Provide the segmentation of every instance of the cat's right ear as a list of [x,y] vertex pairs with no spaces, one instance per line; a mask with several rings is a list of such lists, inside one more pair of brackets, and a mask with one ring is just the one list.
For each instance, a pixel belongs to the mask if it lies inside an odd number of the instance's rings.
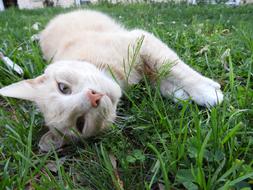
[[8,97],[12,97],[15,98],[28,100],[33,101],[37,101],[35,100],[39,97],[41,90],[40,90],[42,85],[43,85],[46,80],[46,76],[43,74],[33,79],[25,80],[11,84],[11,85],[4,87],[0,89],[0,95]]

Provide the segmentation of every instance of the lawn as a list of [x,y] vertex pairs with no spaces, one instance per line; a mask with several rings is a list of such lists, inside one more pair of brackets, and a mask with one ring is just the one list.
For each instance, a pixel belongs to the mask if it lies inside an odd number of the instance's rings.
[[[224,102],[219,106],[209,109],[198,106],[189,102],[174,103],[170,100],[161,97],[158,88],[151,86],[149,80],[143,80],[141,84],[129,87],[125,92],[118,107],[118,117],[117,121],[110,130],[97,136],[66,147],[58,151],[52,151],[48,153],[41,153],[38,148],[38,141],[46,129],[42,116],[33,103],[14,99],[0,97],[0,189],[28,189],[92,189],[96,190],[127,189],[131,190],[140,189],[202,189],[206,190],[231,189],[250,189],[253,185],[253,53],[253,6],[225,7],[221,5],[213,6],[193,6],[165,4],[154,4],[116,5],[100,4],[82,7],[103,11],[107,13],[124,24],[128,28],[138,27],[152,32],[158,37],[175,49],[184,61],[203,74],[218,81],[222,86],[225,96]],[[47,63],[43,60],[40,49],[37,43],[30,40],[32,35],[39,32],[32,26],[38,21],[40,31],[54,15],[74,9],[48,8],[47,9],[30,11],[11,9],[0,13],[0,50],[23,68],[26,73],[20,77],[0,62],[0,87],[25,78],[31,78],[41,74]]]

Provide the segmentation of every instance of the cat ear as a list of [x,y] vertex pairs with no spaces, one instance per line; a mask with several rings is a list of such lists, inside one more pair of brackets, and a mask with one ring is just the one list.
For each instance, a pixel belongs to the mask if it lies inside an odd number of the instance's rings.
[[33,79],[25,80],[15,83],[12,84],[8,86],[4,87],[0,89],[0,95],[10,97],[28,100],[35,101],[36,99],[36,97],[38,97],[40,93],[39,93],[41,85],[45,82],[46,78],[47,77],[43,74]]

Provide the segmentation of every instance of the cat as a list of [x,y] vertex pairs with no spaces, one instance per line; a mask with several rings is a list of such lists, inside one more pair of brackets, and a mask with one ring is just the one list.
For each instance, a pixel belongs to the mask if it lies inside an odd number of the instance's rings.
[[4,96],[18,98],[32,101],[36,103],[44,116],[46,124],[50,130],[40,139],[39,146],[42,151],[48,151],[54,148],[59,148],[67,142],[66,137],[73,138],[82,136],[87,137],[93,136],[110,125],[114,120],[116,116],[116,108],[122,94],[122,90],[128,85],[135,84],[139,82],[145,74],[150,76],[151,80],[158,83],[158,76],[163,70],[167,71],[159,82],[161,94],[165,97],[172,97],[174,101],[190,99],[200,105],[208,107],[215,106],[223,101],[223,95],[219,84],[195,71],[183,62],[174,51],[159,39],[149,32],[139,29],[128,30],[107,15],[103,13],[91,10],[79,10],[59,15],[52,19],[45,28],[39,35],[39,42],[44,58],[52,64],[48,65],[43,74],[33,79],[25,80],[15,83],[0,89],[0,94]]

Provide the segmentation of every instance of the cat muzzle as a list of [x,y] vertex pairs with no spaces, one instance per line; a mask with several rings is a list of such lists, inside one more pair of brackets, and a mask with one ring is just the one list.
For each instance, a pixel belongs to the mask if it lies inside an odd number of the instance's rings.
[[89,99],[92,106],[93,107],[95,108],[98,107],[99,104],[101,99],[104,95],[104,94],[97,92],[93,90],[89,90],[87,93],[88,99]]

